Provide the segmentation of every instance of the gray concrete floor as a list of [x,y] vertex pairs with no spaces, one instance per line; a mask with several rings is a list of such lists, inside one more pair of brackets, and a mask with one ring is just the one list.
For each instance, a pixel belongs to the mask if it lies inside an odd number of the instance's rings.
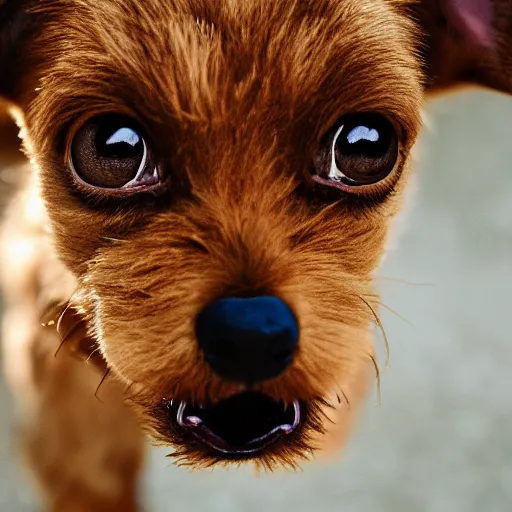
[[[487,93],[465,93],[438,101],[428,108],[434,129],[424,133],[421,163],[417,167],[420,187],[400,245],[388,258],[381,273],[384,302],[405,318],[406,322],[384,310],[383,317],[391,345],[391,365],[382,375],[382,404],[378,406],[375,396],[370,399],[365,415],[348,449],[338,462],[328,465],[308,465],[302,473],[256,477],[246,469],[193,474],[170,466],[162,450],[153,451],[144,485],[149,511],[255,511],[434,512],[503,512],[512,510],[512,356],[510,288],[512,284],[512,100]],[[35,510],[33,494],[23,478],[13,455],[10,400],[6,391],[0,387],[0,511],[22,512]],[[401,282],[430,284],[421,286]]]

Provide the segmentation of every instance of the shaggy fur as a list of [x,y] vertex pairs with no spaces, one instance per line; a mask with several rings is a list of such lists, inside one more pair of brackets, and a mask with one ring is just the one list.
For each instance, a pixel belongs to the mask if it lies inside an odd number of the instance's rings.
[[[23,447],[53,510],[136,510],[135,480],[143,459],[138,423],[158,442],[173,446],[176,458],[196,468],[227,461],[169,423],[168,400],[218,401],[240,391],[242,387],[217,377],[203,361],[194,336],[194,318],[212,300],[225,296],[277,295],[291,306],[300,323],[300,348],[291,368],[278,378],[259,385],[259,390],[286,404],[298,399],[307,405],[307,420],[293,435],[267,449],[254,461],[261,467],[294,466],[317,449],[341,445],[366,389],[368,368],[375,364],[372,333],[380,301],[371,279],[384,253],[390,221],[398,211],[410,170],[410,152],[420,129],[420,114],[426,88],[444,88],[467,79],[502,90],[510,90],[510,3],[497,1],[490,7],[503,15],[488,29],[497,42],[490,47],[474,44],[471,33],[455,23],[445,7],[452,1],[354,0],[278,1],[218,0],[0,0],[0,89],[20,127],[25,150],[35,174],[27,171],[23,191],[7,212],[3,242],[3,282],[8,308],[4,325],[6,373],[19,401]],[[72,136],[88,118],[113,111],[139,120],[171,184],[160,197],[104,198],[74,181],[67,164]],[[401,164],[391,179],[360,193],[342,195],[312,182],[313,159],[325,134],[343,114],[362,111],[380,111],[399,128]],[[47,314],[55,304],[67,304],[60,314]],[[69,354],[84,355],[90,366],[76,361]]]

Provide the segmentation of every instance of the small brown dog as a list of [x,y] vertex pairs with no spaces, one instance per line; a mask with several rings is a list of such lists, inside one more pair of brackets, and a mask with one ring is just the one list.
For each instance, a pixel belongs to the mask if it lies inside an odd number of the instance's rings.
[[[5,372],[19,404],[20,430],[25,453],[52,510],[137,511],[136,482],[143,458],[142,426],[159,443],[171,445],[178,460],[196,467],[249,459],[264,467],[293,466],[316,450],[341,445],[365,392],[369,368],[375,364],[371,330],[380,304],[372,279],[384,252],[392,219],[399,210],[410,171],[410,153],[418,135],[425,92],[469,81],[508,92],[512,85],[512,1],[508,0],[124,0],[0,0],[0,93],[18,124],[30,164],[4,163],[4,176],[22,182],[22,191],[8,209],[3,234],[3,285],[7,307],[3,331]],[[67,356],[71,353],[87,358],[88,366]],[[64,304],[58,315],[47,313]]]

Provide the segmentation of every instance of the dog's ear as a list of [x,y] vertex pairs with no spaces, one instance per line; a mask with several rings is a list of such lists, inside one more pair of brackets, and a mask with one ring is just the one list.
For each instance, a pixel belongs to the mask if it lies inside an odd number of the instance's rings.
[[430,89],[444,88],[463,83],[471,83],[485,86],[507,92],[512,92],[512,0],[422,0],[413,7],[415,17],[420,21],[425,33],[425,45],[423,49],[426,61],[427,85]]
[[27,2],[24,0],[0,0],[0,97],[16,102],[18,90],[17,86],[23,71],[23,59],[25,43],[27,41],[30,29],[29,26],[30,16],[27,10]]

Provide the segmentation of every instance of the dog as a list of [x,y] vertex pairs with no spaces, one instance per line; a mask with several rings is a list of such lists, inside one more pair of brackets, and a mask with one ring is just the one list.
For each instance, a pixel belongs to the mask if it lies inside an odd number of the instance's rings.
[[343,446],[378,365],[373,346],[373,325],[379,325],[379,298],[374,279],[411,177],[411,153],[421,127],[421,110],[427,95],[470,83],[509,93],[512,86],[512,1],[504,0],[317,0],[313,2],[248,0],[1,0],[0,5],[0,95],[20,131],[26,161],[13,152],[12,125],[1,121],[4,186],[19,189],[6,210],[2,238],[2,283],[6,306],[3,324],[3,370],[16,399],[21,447],[50,510],[138,511],[137,480],[144,461],[144,433],[172,449],[177,462],[195,468],[250,461],[260,468],[292,467],[322,451],[329,454]]

